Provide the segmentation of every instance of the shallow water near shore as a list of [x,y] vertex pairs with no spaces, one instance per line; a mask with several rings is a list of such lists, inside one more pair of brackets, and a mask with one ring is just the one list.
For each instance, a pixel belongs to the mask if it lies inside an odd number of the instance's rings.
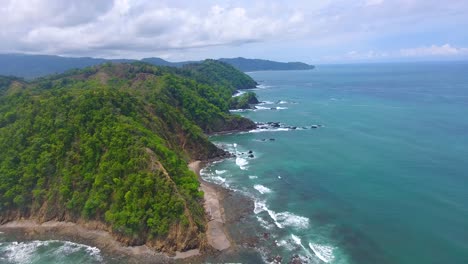
[[[202,171],[204,178],[251,197],[255,204],[249,224],[256,237],[252,242],[265,262],[281,259],[284,264],[295,257],[313,263],[468,263],[468,192],[466,188],[468,181],[468,136],[468,63],[417,63],[411,64],[395,64],[320,66],[312,71],[268,72],[248,73],[261,84],[256,92],[264,103],[260,109],[240,113],[258,122],[276,121],[297,129],[267,129],[229,135],[213,136],[211,140],[238,156],[215,164]],[[248,158],[249,151],[253,152],[254,158]],[[309,127],[320,124],[324,126],[316,128]]]
[[[283,128],[266,129],[228,135],[212,136],[211,140],[238,156],[211,165],[201,171],[203,178],[232,190],[224,201],[228,229],[236,244],[235,248],[227,252],[201,258],[196,261],[257,263],[276,260],[286,264],[295,257],[311,263],[383,263],[468,263],[468,170],[468,74],[468,63],[416,63],[412,64],[391,64],[320,66],[311,71],[265,72],[248,73],[261,84],[256,92],[263,103],[258,110],[239,112],[257,122],[279,122],[297,129]],[[50,263],[49,257],[62,258],[56,263],[118,263],[123,260],[108,255],[102,249],[98,254],[86,246],[76,243],[71,251],[61,250],[67,243],[63,241],[49,241],[45,247],[38,244],[29,251],[20,251],[26,243],[0,235],[0,263],[19,263],[19,251],[37,258],[30,263]],[[5,250],[11,246],[16,246],[16,250]],[[247,157],[251,149],[254,158]]]

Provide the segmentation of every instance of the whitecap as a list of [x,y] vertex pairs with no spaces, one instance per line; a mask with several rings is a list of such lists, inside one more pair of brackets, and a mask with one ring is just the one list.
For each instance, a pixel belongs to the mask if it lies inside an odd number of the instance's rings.
[[299,237],[293,234],[291,234],[291,237],[294,242],[298,245],[302,245],[301,240]]
[[248,161],[245,159],[240,157],[236,157],[236,165],[242,170],[247,170]]
[[221,175],[227,172],[227,170],[215,170],[215,172],[217,175]]
[[272,86],[261,84],[259,85],[257,85],[256,88],[260,89],[264,89],[272,87]]
[[288,109],[288,107],[276,107],[277,110],[281,110]]
[[309,219],[306,217],[301,216],[288,212],[282,212],[276,214],[276,217],[279,222],[281,222],[282,225],[305,229],[306,228],[308,228],[309,224]]
[[277,245],[285,248],[290,251],[293,251],[294,249],[294,247],[292,243],[290,241],[292,240],[281,240],[276,242]]
[[259,177],[254,175],[249,175],[249,179],[256,179]]
[[52,243],[57,243],[59,244],[54,253],[58,256],[61,257],[80,251],[84,251],[98,261],[102,261],[102,257],[98,248],[85,245],[81,244],[74,243],[69,241],[62,241],[54,240],[42,241],[34,240],[36,241],[22,242],[12,242],[4,248],[4,255],[9,262],[18,263],[29,263],[33,262],[36,257],[36,253],[40,252],[42,250],[41,248],[49,246]]
[[296,244],[302,248],[307,255],[307,256],[312,257],[312,255],[308,249],[302,244],[301,238],[300,238],[297,236],[293,234],[291,234],[292,241]]
[[282,177],[278,175],[278,177],[277,175],[278,179],[282,179]]
[[258,185],[254,185],[254,189],[255,189],[262,194],[270,193],[273,191],[267,187],[266,187],[262,185],[256,184]]
[[289,102],[281,100],[281,101],[278,102],[278,104],[288,104]]
[[326,263],[328,263],[332,261],[335,257],[333,254],[333,247],[328,246],[324,245],[309,243],[309,246],[317,257]]
[[258,104],[257,105],[273,104],[275,103],[271,101],[270,101],[263,101]]
[[271,110],[271,107],[266,107],[258,105],[254,107],[257,109],[255,110]]
[[260,216],[256,216],[257,220],[263,228],[268,229],[269,231],[269,229],[273,228],[273,226],[261,217]]
[[261,212],[266,211],[271,218],[274,222],[277,227],[282,229],[286,226],[302,229],[308,228],[309,224],[309,219],[306,217],[300,216],[290,212],[283,212],[277,213],[272,210],[270,210],[267,206],[265,201],[254,200],[254,214],[258,214]]
[[248,133],[252,133],[269,132],[275,132],[290,131],[290,129],[288,128],[275,128],[271,129],[256,129],[248,131]]

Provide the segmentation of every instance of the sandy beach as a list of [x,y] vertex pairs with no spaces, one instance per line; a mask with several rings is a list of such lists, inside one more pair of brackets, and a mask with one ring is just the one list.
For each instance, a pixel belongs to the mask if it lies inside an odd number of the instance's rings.
[[219,187],[213,185],[209,183],[204,181],[200,176],[200,171],[202,167],[202,161],[194,161],[189,164],[189,168],[197,174],[199,178],[200,183],[200,187],[204,193],[204,198],[205,202],[204,205],[207,217],[208,217],[207,230],[206,232],[208,243],[211,246],[215,249],[220,251],[227,249],[232,245],[225,229],[225,220],[224,209],[221,205],[222,195],[219,190]]

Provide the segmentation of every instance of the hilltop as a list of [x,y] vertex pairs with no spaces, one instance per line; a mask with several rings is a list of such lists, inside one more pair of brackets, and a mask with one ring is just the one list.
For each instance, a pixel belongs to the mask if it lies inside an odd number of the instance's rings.
[[57,221],[84,222],[94,221],[126,245],[147,245],[159,251],[172,252],[206,247],[205,229],[207,220],[203,208],[203,193],[196,175],[187,168],[187,161],[203,160],[226,156],[225,152],[211,143],[204,134],[226,131],[251,129],[256,126],[251,120],[228,113],[232,95],[237,89],[253,88],[257,84],[251,78],[227,64],[212,59],[198,64],[191,64],[180,68],[158,67],[143,63],[109,63],[50,76],[28,82],[16,77],[0,77],[0,183],[0,223],[21,219],[32,219],[42,222],[53,220]]

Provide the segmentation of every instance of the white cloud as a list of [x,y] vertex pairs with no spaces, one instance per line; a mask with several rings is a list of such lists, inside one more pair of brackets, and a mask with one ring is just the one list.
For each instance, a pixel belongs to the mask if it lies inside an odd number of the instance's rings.
[[[23,52],[28,51],[56,54],[84,54],[95,53],[113,56],[132,53],[146,53],[157,51],[224,45],[237,45],[245,43],[265,41],[274,38],[280,38],[297,33],[297,28],[302,28],[303,17],[302,13],[297,11],[280,14],[253,14],[243,7],[214,5],[199,9],[191,9],[183,7],[174,7],[142,1],[116,0],[112,5],[105,8],[93,10],[91,17],[85,5],[79,5],[80,1],[70,1],[70,5],[64,7],[57,4],[57,8],[35,8],[39,5],[49,2],[53,4],[61,2],[57,0],[36,0],[28,5],[21,5],[16,1],[10,1],[6,8],[0,10],[0,17],[4,17],[0,22],[8,23],[15,29],[10,32],[6,30],[0,34],[1,40],[9,39],[10,43],[0,40],[0,50]],[[68,13],[83,13],[88,14],[64,24],[60,17],[64,17],[65,7],[72,11]]]
[[406,57],[419,57],[436,56],[440,57],[441,56],[451,56],[464,55],[468,55],[468,48],[458,48],[454,47],[449,44],[445,44],[439,46],[435,45],[419,47],[416,48],[402,49],[400,51],[401,56]]
[[[442,41],[449,43],[468,46],[465,29],[468,25],[468,2],[464,0],[451,0],[449,4],[435,0],[360,0],[356,1],[342,0],[290,0],[286,1],[248,0],[231,1],[203,0],[192,1],[182,0],[33,0],[2,0],[0,7],[0,53],[15,52],[56,54],[62,55],[137,58],[147,56],[166,56],[170,58],[199,59],[208,56],[242,56],[256,49],[256,54],[249,56],[261,56],[272,59],[289,57],[293,60],[301,60],[306,57],[314,60],[326,54],[351,60],[356,58],[402,57],[406,58],[417,57],[422,51],[401,48]],[[345,54],[350,50],[356,50],[358,54]],[[395,51],[378,52],[383,49]],[[465,54],[459,50],[457,54]]]
[[411,58],[428,59],[434,58],[435,59],[441,59],[453,57],[459,58],[468,56],[468,48],[460,48],[454,47],[449,44],[439,45],[435,45],[419,47],[388,51],[376,51],[372,50],[366,51],[350,51],[342,55],[334,56],[326,56],[321,59],[326,62],[353,61],[379,61]]

